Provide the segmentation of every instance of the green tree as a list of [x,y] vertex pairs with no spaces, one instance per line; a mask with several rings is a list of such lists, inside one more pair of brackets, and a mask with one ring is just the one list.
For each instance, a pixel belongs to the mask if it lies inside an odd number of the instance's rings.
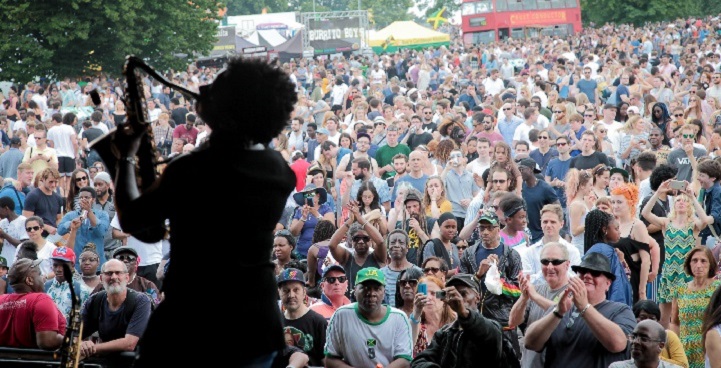
[[214,0],[157,0],[153,1],[131,0],[56,0],[51,2],[39,1],[35,2],[5,1],[0,2],[0,13],[4,14],[4,19],[0,24],[0,32],[9,36],[0,45],[0,80],[12,80],[25,81],[40,76],[59,78],[80,76],[99,70],[120,74],[125,55],[134,54],[146,60],[154,67],[160,70],[184,68],[192,59],[209,53],[216,39],[218,12],[221,4]]
[[287,3],[279,0],[256,0],[252,1],[244,0],[226,0],[226,5],[228,10],[227,15],[232,16],[260,14],[265,7],[269,13],[276,12],[283,12],[288,11],[288,7]]
[[699,14],[700,4],[700,0],[680,1],[674,0],[581,0],[582,16],[585,23],[593,22],[597,24],[603,24],[607,22],[622,23],[629,23],[641,25],[647,22],[669,21],[681,17],[685,17]]

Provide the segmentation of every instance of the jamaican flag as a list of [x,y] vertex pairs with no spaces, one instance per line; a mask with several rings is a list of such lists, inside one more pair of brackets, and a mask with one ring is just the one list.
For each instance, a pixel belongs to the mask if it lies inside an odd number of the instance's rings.
[[443,15],[446,11],[446,10],[445,6],[430,16],[427,20],[427,22],[432,24],[433,25],[433,29],[436,29],[441,25],[448,22],[448,19],[443,17]]

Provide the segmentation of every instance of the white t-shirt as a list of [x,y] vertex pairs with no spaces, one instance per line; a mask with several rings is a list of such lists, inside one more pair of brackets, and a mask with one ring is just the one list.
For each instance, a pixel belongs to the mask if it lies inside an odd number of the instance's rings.
[[[29,238],[27,232],[26,234],[25,225],[26,217],[21,215],[11,222],[5,219],[0,220],[0,229],[12,237],[18,240],[25,240]],[[16,259],[17,247],[11,244],[8,240],[4,240],[2,251],[0,255],[6,259],[10,268]]]
[[[413,343],[411,339],[411,328],[409,319],[404,312],[394,307],[386,306],[387,310],[385,318],[379,324],[371,324],[358,317],[357,302],[338,308],[329,322],[326,340],[325,351],[332,356],[341,357],[350,365],[356,367],[374,367],[379,363],[384,367],[389,365],[394,360],[400,357],[408,358],[409,362],[412,358]],[[374,345],[375,359],[370,359],[367,347],[370,341]]]
[[76,132],[72,126],[65,124],[61,124],[51,127],[47,132],[47,139],[52,141],[58,157],[66,157],[75,158],[75,151],[72,143],[76,136]]
[[[139,266],[145,266],[157,264],[161,262],[163,253],[162,252],[162,240],[155,243],[145,243],[132,236],[127,238],[127,246],[134,249],[140,258]],[[117,214],[116,214],[110,223],[111,227],[122,231]]]
[[530,143],[529,134],[529,132],[535,127],[532,125],[527,125],[524,121],[524,123],[518,126],[515,131],[513,138],[514,141],[524,141]]

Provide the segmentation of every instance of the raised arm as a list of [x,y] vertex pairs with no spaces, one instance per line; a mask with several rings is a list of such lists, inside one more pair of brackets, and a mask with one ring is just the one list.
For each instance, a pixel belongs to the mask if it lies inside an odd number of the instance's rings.
[[387,263],[387,251],[384,239],[379,230],[368,221],[364,219],[360,212],[358,203],[355,201],[351,201],[350,208],[352,218],[359,219],[362,229],[368,233],[375,246],[373,251],[373,255],[380,265],[383,266]]
[[340,247],[339,244],[346,235],[350,227],[356,220],[351,212],[348,219],[334,232],[329,242],[329,250],[334,259],[340,264],[345,264],[350,256],[350,252],[346,249],[344,247]]
[[661,184],[661,185],[648,201],[642,210],[641,214],[649,223],[663,228],[667,226],[669,219],[664,217],[659,217],[652,213],[652,210],[655,204],[658,201],[659,193],[663,191],[667,193],[670,183],[670,179]]

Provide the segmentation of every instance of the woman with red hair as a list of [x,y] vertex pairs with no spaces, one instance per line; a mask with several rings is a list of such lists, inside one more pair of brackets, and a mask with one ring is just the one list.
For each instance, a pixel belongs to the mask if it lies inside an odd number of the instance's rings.
[[633,303],[646,299],[646,284],[655,279],[658,271],[659,262],[657,245],[655,261],[651,257],[651,248],[650,243],[654,240],[649,236],[645,224],[636,217],[636,210],[638,202],[638,188],[635,184],[624,183],[613,189],[611,193],[612,210],[619,223],[619,232],[621,237],[614,247],[621,252],[630,272],[630,281],[633,293]]

